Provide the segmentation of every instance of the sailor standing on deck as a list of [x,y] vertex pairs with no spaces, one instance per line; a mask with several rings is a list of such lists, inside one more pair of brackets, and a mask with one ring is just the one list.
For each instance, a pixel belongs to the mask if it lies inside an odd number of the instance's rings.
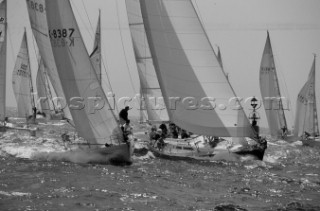
[[119,115],[120,125],[124,125],[129,119],[128,118],[128,111],[130,110],[129,106],[126,106],[125,108],[120,111]]

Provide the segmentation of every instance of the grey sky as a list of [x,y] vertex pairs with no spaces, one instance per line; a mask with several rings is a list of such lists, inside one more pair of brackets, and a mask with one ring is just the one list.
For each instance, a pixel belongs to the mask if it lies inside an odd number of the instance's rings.
[[[313,53],[317,53],[320,57],[320,1],[316,0],[196,0],[195,4],[213,46],[220,45],[225,71],[230,74],[230,81],[238,96],[246,98],[254,95],[260,98],[259,79],[259,70],[262,53],[265,43],[267,30],[269,30],[279,76],[282,88],[286,89],[283,95],[290,98],[292,114],[287,115],[289,122],[289,126],[293,124],[292,115],[295,111],[296,96],[306,80],[313,60]],[[124,0],[72,0],[72,6],[89,52],[91,52],[93,43],[93,36],[97,20],[99,7],[102,14],[102,26],[103,60],[110,78],[113,89],[117,97],[127,96],[134,97],[139,88],[139,84],[128,26]],[[25,0],[8,0],[9,7],[8,16],[9,28],[7,78],[7,106],[17,106],[12,91],[11,79],[14,62],[20,46],[24,26],[28,27],[29,43],[32,60],[33,74],[37,68],[36,59],[26,7]],[[317,60],[317,82],[320,83],[320,64]],[[262,125],[266,125],[263,109],[259,111],[263,118]],[[320,93],[317,93],[318,109],[320,104]],[[131,111],[137,115],[138,111]],[[131,84],[131,78],[134,84]]]

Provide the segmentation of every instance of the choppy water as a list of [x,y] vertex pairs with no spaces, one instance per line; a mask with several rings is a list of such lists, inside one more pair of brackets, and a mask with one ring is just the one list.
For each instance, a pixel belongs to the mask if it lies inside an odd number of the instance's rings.
[[68,148],[59,135],[66,130],[76,141],[81,142],[77,137],[73,137],[72,129],[66,124],[56,122],[50,125],[38,125],[37,137],[31,137],[25,132],[9,131],[0,137],[0,210],[165,210],[227,210],[263,210],[267,211],[272,210],[282,211],[305,210],[320,211],[320,150],[301,146],[299,142],[291,144],[281,141],[269,143],[264,161],[228,162],[195,162],[173,161],[154,158],[150,153],[145,156],[134,156],[132,165],[124,167],[86,163],[93,160],[75,149],[69,154]]

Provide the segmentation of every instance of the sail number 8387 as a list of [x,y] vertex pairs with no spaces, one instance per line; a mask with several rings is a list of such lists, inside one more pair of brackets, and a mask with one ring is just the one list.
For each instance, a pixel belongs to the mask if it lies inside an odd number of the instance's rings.
[[49,33],[48,31],[50,38],[50,39],[57,38],[63,38],[72,37],[73,34],[75,30],[74,28],[70,28],[66,29],[65,28],[63,29],[57,29],[49,30]]

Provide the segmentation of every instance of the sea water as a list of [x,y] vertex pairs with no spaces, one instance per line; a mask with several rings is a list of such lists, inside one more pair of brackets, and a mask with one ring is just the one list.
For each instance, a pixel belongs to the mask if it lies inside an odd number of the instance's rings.
[[[292,143],[281,141],[270,142],[263,161],[229,162],[225,161],[213,162],[196,162],[174,161],[156,158],[148,151],[142,156],[137,154],[133,156],[133,164],[129,166],[117,166],[98,164],[100,158],[85,154],[74,145],[64,142],[61,138],[62,133],[69,133],[72,143],[81,143],[82,139],[77,136],[73,128],[63,121],[57,121],[44,124],[38,124],[37,137],[31,137],[26,131],[8,131],[0,136],[0,210],[91,210],[184,210],[227,210],[248,210],[252,211],[265,210],[289,211],[300,210],[320,211],[320,149],[305,147],[299,141]],[[136,134],[143,134],[144,129],[136,125],[134,127]]]

